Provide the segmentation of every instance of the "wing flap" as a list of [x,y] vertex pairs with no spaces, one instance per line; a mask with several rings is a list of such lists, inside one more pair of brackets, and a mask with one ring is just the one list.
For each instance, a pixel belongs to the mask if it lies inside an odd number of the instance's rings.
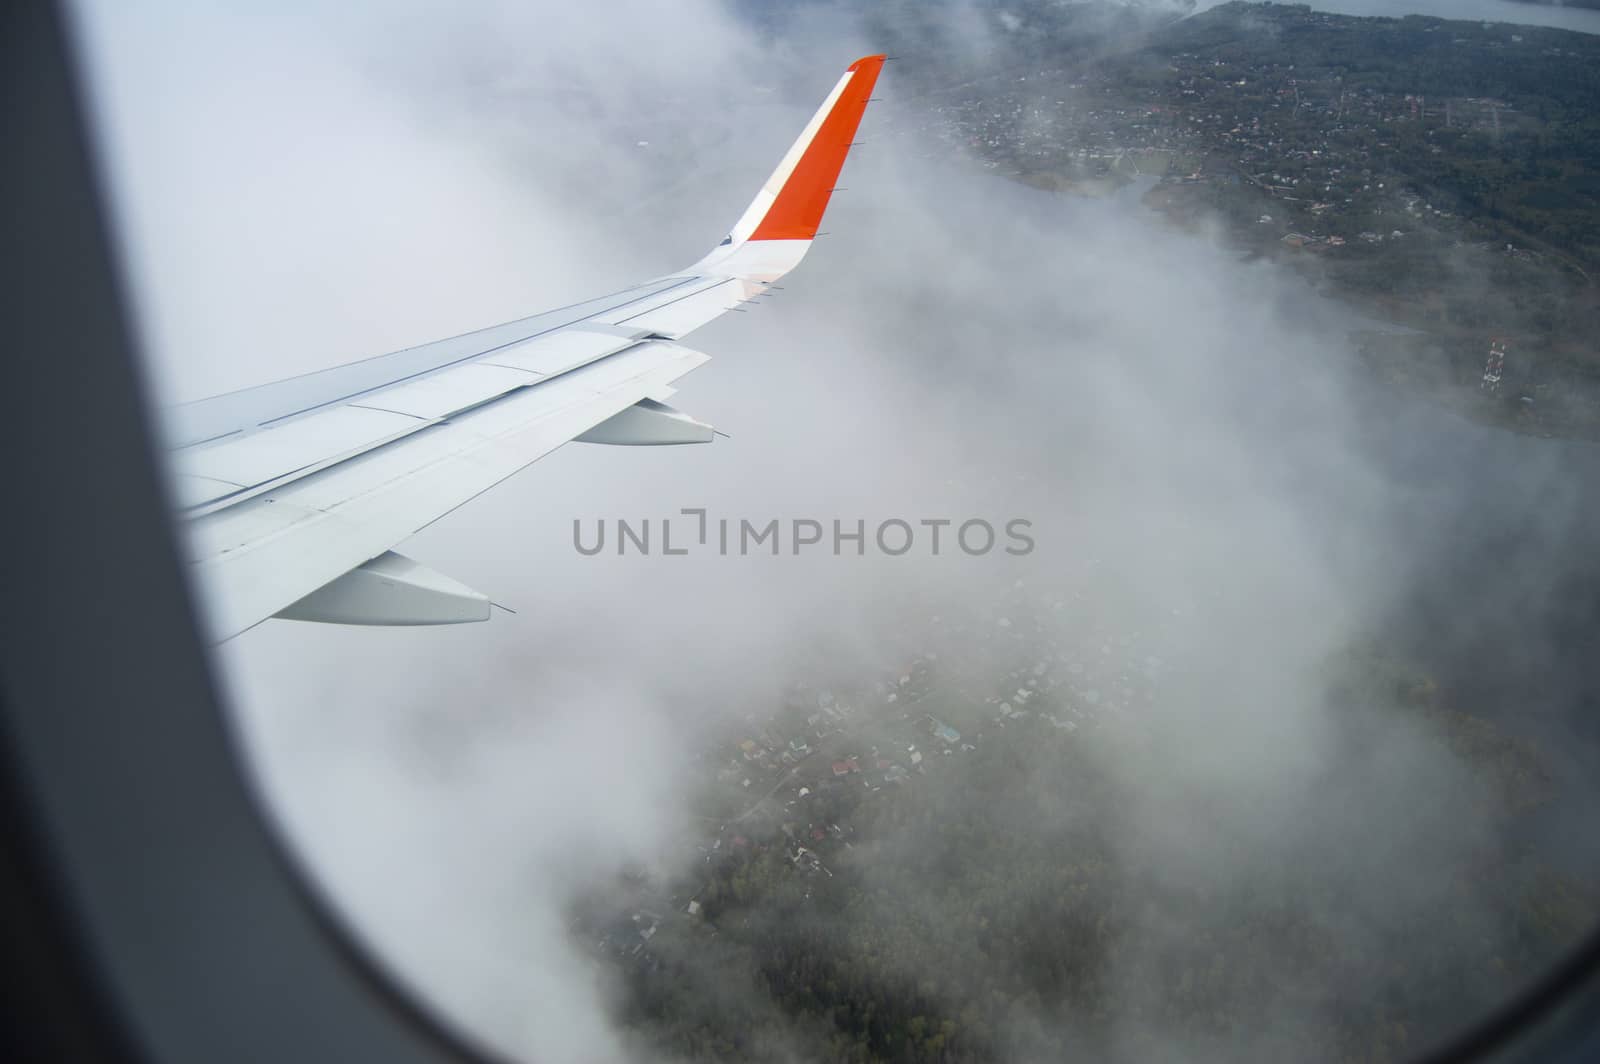
[[411,378],[570,326],[609,310],[633,304],[645,307],[653,297],[696,279],[689,274],[661,278],[602,297],[414,347],[172,407],[163,418],[169,448],[182,448],[275,422],[281,418],[345,400],[371,390]]
[[519,389],[550,380],[635,345],[648,328],[615,328],[603,324],[588,328],[562,330],[508,346],[477,361],[454,365],[424,376],[367,392],[355,400],[276,422],[254,432],[238,433],[175,452],[174,463],[183,483],[181,495],[186,506],[195,507],[238,499],[239,494],[329,465],[380,446]]
[[204,481],[229,486],[203,502],[211,501],[292,473],[342,458],[417,430],[419,419],[390,411],[342,406],[321,410],[283,426],[178,452],[174,457],[177,472],[193,482]]
[[742,279],[730,279],[698,290],[664,305],[639,312],[633,311],[620,312],[615,315],[617,324],[642,329],[649,333],[675,338],[681,337],[736,307],[760,291],[760,286]]
[[348,408],[390,412],[425,421],[437,420],[539,381],[542,376],[537,372],[495,364],[472,362],[408,383],[377,391],[350,404]]
[[628,347],[648,331],[641,329],[612,328],[603,323],[586,322],[582,325],[566,329],[498,350],[484,356],[483,364],[509,367],[535,373],[545,377],[555,376]]
[[[659,402],[673,393],[672,382],[708,358],[672,342],[756,296],[800,262],[817,230],[885,57],[871,55],[851,65],[725,241],[692,268],[603,297],[398,352],[194,403],[169,412],[168,429],[178,495],[189,519],[191,558],[217,640],[229,638],[381,555],[414,532],[542,456],[645,399]],[[683,433],[612,428],[593,438],[631,442],[689,442]],[[697,441],[709,427],[685,418]]]
[[190,550],[214,640],[232,637],[362,564],[546,454],[707,361],[707,355],[667,342],[649,342],[541,385],[515,392],[456,418],[190,522]]

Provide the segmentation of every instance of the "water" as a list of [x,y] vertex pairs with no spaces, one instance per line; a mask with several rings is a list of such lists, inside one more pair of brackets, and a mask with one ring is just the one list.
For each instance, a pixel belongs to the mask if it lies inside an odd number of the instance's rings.
[[[1348,15],[1398,17],[1412,14],[1451,19],[1495,21],[1557,28],[1589,33],[1600,33],[1600,11],[1595,11],[1504,0],[1336,0],[1311,0],[1310,5],[1313,9]],[[1229,0],[1198,0],[1196,12],[1219,6]]]

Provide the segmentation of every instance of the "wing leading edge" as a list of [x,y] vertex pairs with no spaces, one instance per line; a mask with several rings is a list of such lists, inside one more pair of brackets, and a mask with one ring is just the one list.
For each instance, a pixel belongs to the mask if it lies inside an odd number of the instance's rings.
[[815,236],[885,57],[859,59],[848,68],[724,241],[690,268],[607,296],[418,347],[174,408],[168,420],[178,501],[188,519],[190,557],[214,641],[226,640],[271,616],[342,623],[405,625],[487,620],[487,597],[390,550],[394,545],[568,441],[666,445],[710,441],[711,428],[664,404],[675,380],[710,358],[676,341],[755,296],[798,264]]

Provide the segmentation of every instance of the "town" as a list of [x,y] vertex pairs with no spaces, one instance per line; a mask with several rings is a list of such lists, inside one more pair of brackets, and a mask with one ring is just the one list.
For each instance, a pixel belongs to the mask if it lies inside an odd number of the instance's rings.
[[[1010,35],[1012,45],[979,74],[945,87],[923,72],[917,95],[890,126],[901,147],[931,155],[957,147],[991,172],[1047,190],[1102,196],[1140,180],[1145,203],[1176,227],[1216,232],[1244,255],[1279,262],[1366,315],[1428,334],[1433,343],[1368,343],[1385,379],[1418,379],[1418,360],[1443,360],[1453,405],[1483,420],[1542,435],[1600,435],[1600,293],[1593,280],[1600,263],[1600,162],[1591,125],[1600,93],[1600,46],[1591,35],[1505,24],[1345,17],[1294,5],[1229,4],[1088,52],[1049,7],[1035,7]],[[1478,387],[1492,343],[1504,348],[1494,390]]]
[[1072,607],[1083,601],[1083,590],[1036,598],[1019,581],[989,610],[949,602],[943,612],[925,616],[921,645],[893,666],[844,676],[830,689],[803,681],[787,683],[765,714],[752,712],[707,738],[707,749],[695,767],[699,831],[677,845],[700,855],[687,875],[631,869],[613,892],[595,895],[574,917],[574,931],[602,956],[648,967],[653,961],[650,942],[666,923],[689,921],[714,931],[717,918],[736,898],[739,871],[757,862],[781,865],[792,878],[833,877],[835,859],[852,849],[857,815],[887,792],[920,786],[927,777],[960,772],[966,758],[1009,731],[1029,734],[1029,741],[1072,742],[1076,734],[1114,723],[1136,727],[1138,708],[1153,698],[1167,664],[1155,650],[1156,633],[1116,632],[1106,623],[1073,616]]

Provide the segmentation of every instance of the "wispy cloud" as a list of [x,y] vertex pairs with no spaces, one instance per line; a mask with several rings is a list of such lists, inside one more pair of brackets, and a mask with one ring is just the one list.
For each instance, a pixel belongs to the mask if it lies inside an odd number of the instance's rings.
[[[908,638],[886,622],[919,594],[986,602],[1019,579],[1045,597],[1093,578],[1099,595],[1075,608],[1165,624],[1188,687],[1160,710],[1166,740],[1107,766],[1137,798],[1116,824],[1128,861],[1230,890],[1272,862],[1306,858],[1295,842],[1310,820],[1359,857],[1470,844],[1482,825],[1428,801],[1459,769],[1404,728],[1387,730],[1371,761],[1351,768],[1330,741],[1325,660],[1410,600],[1433,549],[1473,520],[1504,533],[1504,506],[1532,506],[1589,456],[1570,446],[1485,441],[1485,431],[1383,406],[1349,372],[1341,318],[1293,280],[1147,222],[1134,205],[1054,198],[983,175],[920,134],[918,111],[896,103],[891,66],[823,238],[783,292],[688,339],[717,360],[682,383],[676,403],[733,434],[708,448],[567,448],[414,539],[405,549],[521,611],[464,629],[377,632],[269,622],[221,651],[263,791],[328,892],[379,954],[466,1030],[527,1060],[612,1060],[641,1051],[609,1021],[612,989],[565,924],[571,899],[626,859],[673,866],[689,815],[691,721],[759,712],[819,641],[860,662],[884,657]],[[801,13],[776,36],[716,5],[623,3],[599,19],[572,5],[363,5],[327,16],[310,6],[83,6],[154,376],[165,395],[185,399],[387,350],[611,289],[692,261],[727,228],[844,63],[878,45],[872,26],[833,6]],[[1018,513],[1033,520],[1040,544],[1028,558],[576,558],[571,520],[674,512],[685,505],[775,516]],[[1353,934],[1378,935],[1430,897],[1422,879],[1373,879],[1350,910]],[[1558,558],[1576,542],[1585,502],[1544,511],[1537,535]],[[1130,974],[1165,941],[1155,924],[1125,955]],[[1555,564],[1522,576],[1543,589],[1563,571]],[[1500,508],[1473,495],[1483,476],[1495,482]],[[1233,843],[1227,852],[1198,844],[1216,829]],[[989,25],[955,4],[963,28]]]

